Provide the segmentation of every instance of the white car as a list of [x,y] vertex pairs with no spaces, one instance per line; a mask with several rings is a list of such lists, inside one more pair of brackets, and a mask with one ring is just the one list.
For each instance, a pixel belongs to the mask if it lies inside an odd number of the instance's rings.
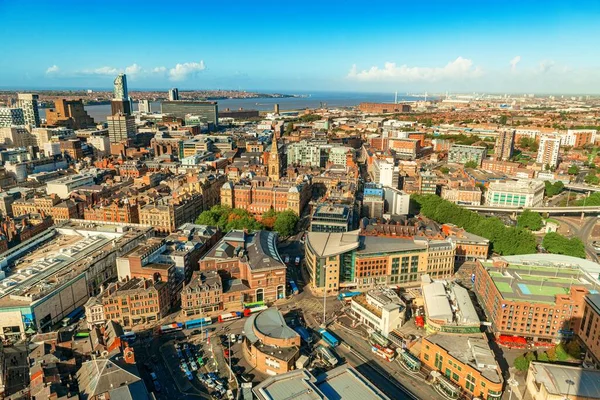
[[236,334],[233,334],[233,332],[230,336],[230,340],[231,344],[233,344],[237,342],[237,338]]

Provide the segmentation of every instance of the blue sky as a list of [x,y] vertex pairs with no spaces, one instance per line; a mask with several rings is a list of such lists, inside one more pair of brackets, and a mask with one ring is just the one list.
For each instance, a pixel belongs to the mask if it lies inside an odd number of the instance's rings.
[[363,2],[344,1],[263,2],[209,1],[184,2],[146,1],[71,1],[53,2],[0,0],[0,87],[23,88],[110,88],[115,74],[127,72],[130,90],[155,88],[264,90],[288,92],[312,91],[435,92],[581,93],[600,94],[600,54],[597,50],[600,34],[600,1],[495,1]]

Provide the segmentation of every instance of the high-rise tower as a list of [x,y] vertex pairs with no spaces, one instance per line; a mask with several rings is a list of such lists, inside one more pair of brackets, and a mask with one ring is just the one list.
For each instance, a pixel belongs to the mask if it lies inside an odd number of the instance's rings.
[[179,100],[179,93],[177,88],[173,88],[168,91],[168,95],[169,101],[175,101]]
[[24,118],[26,124],[36,127],[40,127],[40,120],[38,106],[38,100],[39,96],[37,94],[17,93],[18,101],[18,107],[23,109]]
[[113,98],[111,101],[111,111],[112,115],[123,114],[130,115],[132,111],[131,103],[129,99],[126,75],[122,73],[116,77],[114,81]]
[[275,181],[279,181],[281,174],[281,163],[279,151],[276,138],[278,133],[274,133],[273,136],[272,144],[269,156],[268,167],[268,177]]
[[126,75],[122,73],[116,77],[114,81],[113,98],[115,100],[120,100],[127,101],[129,96],[128,94],[127,83]]

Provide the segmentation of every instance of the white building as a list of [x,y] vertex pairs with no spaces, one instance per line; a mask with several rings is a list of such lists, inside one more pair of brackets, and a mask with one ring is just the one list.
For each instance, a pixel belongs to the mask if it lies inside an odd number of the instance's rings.
[[[587,144],[591,144],[595,143],[597,131],[594,129],[570,129],[565,133],[560,134],[561,146],[576,147],[574,146],[580,147]],[[583,140],[580,139],[581,136],[584,136]]]
[[88,328],[92,329],[95,326],[99,326],[103,325],[106,321],[103,305],[101,300],[97,297],[90,297],[85,306],[85,311],[86,321],[88,325]]
[[91,136],[87,139],[87,143],[94,148],[95,152],[99,155],[106,155],[110,153],[110,140],[108,136]]
[[393,188],[398,188],[399,172],[399,168],[393,163],[395,162],[385,159],[374,159],[372,166],[372,174],[373,182],[381,184],[381,185]]
[[542,206],[545,186],[544,182],[531,180],[520,180],[518,181],[505,181],[491,182],[486,195],[485,204],[487,205],[501,207],[521,207],[525,208]]
[[328,161],[335,165],[340,165],[346,167],[347,165],[347,157],[348,153],[352,153],[354,151],[352,148],[346,147],[337,146],[333,147],[329,150]]
[[78,188],[78,187],[90,185],[94,183],[93,177],[89,175],[81,175],[77,174],[54,180],[47,183],[46,187],[46,191],[48,195],[54,194],[58,195],[61,199],[65,199],[69,198],[71,192]]
[[48,142],[43,145],[43,147],[44,155],[48,157],[61,154],[60,143],[58,142]]
[[537,164],[549,165],[552,167],[556,167],[558,164],[559,153],[561,142],[560,137],[556,136],[542,136],[540,139],[539,147],[536,160]]
[[386,204],[387,209],[386,214],[393,215],[406,215],[409,213],[410,199],[410,195],[406,193],[401,190],[389,187],[384,187],[384,196]]
[[148,100],[143,99],[138,101],[138,112],[140,113],[144,113],[148,114],[151,113],[151,104]]
[[521,129],[516,129],[515,131],[515,135],[519,137],[527,137],[531,139],[534,139],[541,134],[539,130]]
[[351,310],[355,317],[362,323],[387,338],[390,332],[401,327],[404,321],[406,307],[404,303],[397,294],[390,289],[374,289],[366,293],[352,298],[351,303]]

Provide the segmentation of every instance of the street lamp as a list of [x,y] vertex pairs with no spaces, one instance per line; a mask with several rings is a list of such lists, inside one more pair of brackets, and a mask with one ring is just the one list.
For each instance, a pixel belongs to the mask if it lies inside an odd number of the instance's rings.
[[573,380],[569,379],[568,379],[564,382],[566,382],[568,386],[567,389],[567,393],[565,399],[565,400],[569,400],[569,396],[570,390],[571,385],[574,385],[575,383]]
[[507,382],[510,388],[509,399],[510,400],[512,399],[513,390],[517,387],[518,387],[519,383],[514,378],[510,378]]

